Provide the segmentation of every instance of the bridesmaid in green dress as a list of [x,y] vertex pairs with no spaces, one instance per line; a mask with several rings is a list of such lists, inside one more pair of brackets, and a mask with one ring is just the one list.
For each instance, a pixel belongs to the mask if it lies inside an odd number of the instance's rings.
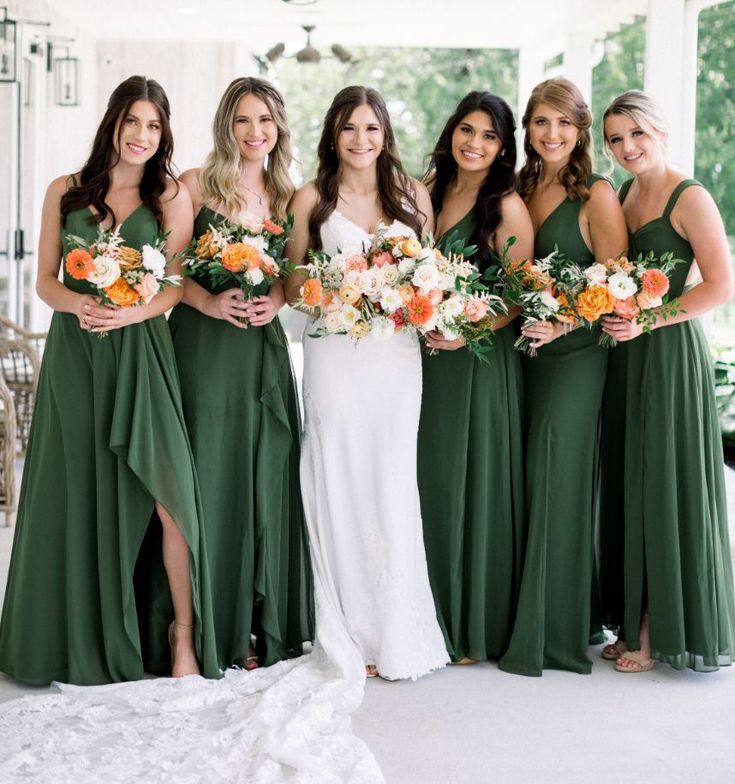
[[605,413],[616,421],[603,445],[602,462],[616,461],[603,475],[614,485],[604,497],[615,500],[615,522],[606,508],[601,520],[606,529],[617,523],[622,546],[621,585],[621,632],[616,669],[626,673],[647,671],[658,661],[708,672],[732,661],[735,642],[735,607],[724,481],[723,457],[714,392],[713,370],[707,343],[698,317],[733,297],[733,280],[728,243],[718,208],[702,186],[672,169],[666,162],[666,127],[656,106],[645,94],[633,90],[616,98],[604,115],[604,136],[618,163],[634,176],[621,188],[620,197],[630,234],[630,258],[651,251],[657,256],[669,251],[687,263],[677,265],[671,279],[670,296],[679,298],[679,314],[657,322],[652,334],[643,335],[639,324],[614,317],[604,319],[604,330],[618,341],[608,384],[615,392]]
[[140,679],[146,670],[161,670],[166,637],[168,594],[136,597],[133,574],[148,569],[140,554],[147,531],[162,539],[162,558],[176,618],[169,628],[173,676],[199,673],[198,655],[205,675],[217,676],[197,482],[185,426],[170,334],[163,314],[181,298],[181,287],[169,287],[146,305],[119,308],[100,304],[90,283],[76,280],[64,270],[64,282],[58,280],[60,260],[70,249],[68,233],[94,240],[98,226],[118,226],[127,245],[137,248],[154,241],[159,229],[168,231],[167,251],[177,253],[191,237],[191,201],[187,190],[177,184],[170,171],[172,144],[167,96],[156,82],[134,75],[115,89],[82,172],[53,180],[45,198],[40,241],[37,292],[54,310],[45,350],[19,502],[19,510],[0,631],[0,669],[18,680],[39,685],[55,680],[83,684]]
[[[184,410],[200,483],[213,591],[218,664],[224,668],[234,664],[253,670],[259,662],[267,665],[300,652],[302,642],[312,637],[311,573],[309,568],[298,475],[300,416],[286,336],[276,315],[284,303],[282,284],[276,283],[245,302],[241,288],[224,286],[214,289],[205,273],[185,280],[183,302],[175,308],[169,320],[181,382]],[[223,95],[213,121],[214,148],[201,168],[188,171],[181,177],[193,196],[196,238],[224,220],[258,222],[268,217],[286,218],[286,207],[294,189],[288,171],[292,159],[289,133],[282,97],[268,82],[254,77],[234,79]]]
[[[523,327],[539,356],[523,356],[526,446],[526,501],[528,517],[528,537],[516,620],[508,649],[500,663],[501,669],[518,674],[540,676],[545,667],[589,674],[592,664],[587,654],[592,618],[593,550],[598,464],[598,425],[608,352],[597,344],[598,335],[583,328],[569,329],[559,322],[544,322]],[[564,78],[546,80],[533,90],[523,118],[527,161],[520,174],[520,192],[528,206],[536,233],[535,249],[537,258],[546,256],[556,248],[582,267],[619,255],[627,245],[624,219],[613,189],[605,179],[592,175],[590,140],[591,113],[577,87]]]
[[[519,353],[514,350],[515,333],[510,321],[519,313],[517,309],[495,323],[495,339],[489,366],[464,349],[462,339],[448,341],[437,331],[427,334],[427,345],[440,351],[435,356],[423,355],[423,393],[418,445],[418,474],[424,535],[430,578],[440,624],[453,662],[467,664],[501,656],[508,643],[517,597],[524,538],[522,434],[522,379]],[[533,229],[528,211],[515,189],[516,151],[513,114],[505,101],[488,92],[471,92],[462,100],[444,128],[433,151],[427,176],[440,239],[451,234],[479,247],[473,260],[485,271],[511,235],[518,239],[511,249],[513,260],[533,256]]]

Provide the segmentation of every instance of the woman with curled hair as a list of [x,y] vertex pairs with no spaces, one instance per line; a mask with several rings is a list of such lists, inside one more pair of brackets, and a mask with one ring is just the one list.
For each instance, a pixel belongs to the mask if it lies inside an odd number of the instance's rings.
[[[174,309],[169,322],[180,376],[184,409],[201,488],[211,581],[217,600],[214,609],[218,664],[223,668],[234,665],[250,669],[300,653],[302,642],[311,638],[313,629],[310,578],[298,478],[300,418],[287,341],[277,315],[284,302],[282,283],[262,284],[248,301],[240,288],[227,283],[214,287],[206,273],[198,272],[185,280],[183,302]],[[287,205],[294,190],[288,171],[292,160],[289,129],[282,97],[274,87],[262,79],[247,77],[234,80],[223,94],[213,121],[213,148],[201,168],[189,170],[181,176],[191,192],[194,206],[194,237],[199,237],[226,221],[254,225],[267,218],[286,219]]]
[[[304,333],[304,380],[305,432],[301,463],[301,481],[314,570],[318,638],[334,661],[349,661],[364,674],[392,679],[416,678],[444,665],[448,657],[437,621],[426,567],[416,475],[416,443],[421,397],[421,357],[416,336],[403,330],[382,341],[368,334],[356,344],[350,335],[311,337],[315,325],[310,321]],[[292,262],[302,263],[310,247],[334,254],[341,249],[368,247],[378,232],[416,237],[433,226],[431,203],[425,186],[409,178],[401,165],[390,120],[383,99],[376,90],[355,85],[339,91],[327,112],[318,148],[319,160],[316,178],[297,191],[292,202],[295,224],[289,251]],[[305,276],[296,272],[286,284],[290,301],[296,300]]]
[[[598,344],[598,333],[577,326],[571,330],[558,321],[532,323],[522,329],[539,356],[523,356],[526,451],[526,503],[528,534],[517,613],[509,646],[500,663],[501,668],[512,673],[540,676],[546,667],[589,674],[592,664],[587,654],[592,617],[593,552],[598,464],[598,429],[608,352]],[[535,255],[541,259],[557,249],[582,268],[621,254],[628,245],[623,215],[610,182],[592,173],[590,126],[593,118],[578,88],[568,80],[557,77],[538,84],[531,93],[523,119],[526,160],[520,174],[520,191],[529,209],[535,232]]]
[[[90,281],[74,277],[65,265],[63,280],[58,279],[60,262],[74,245],[72,234],[94,243],[99,229],[117,227],[126,246],[139,251],[161,232],[168,232],[167,252],[175,255],[191,238],[191,202],[187,189],[178,185],[170,169],[172,149],[168,99],[158,82],[134,75],[120,84],[111,95],[88,160],[79,173],[53,180],[44,199],[36,291],[54,311],[44,354],[19,503],[18,519],[0,632],[0,670],[32,685],[60,681],[84,685],[141,679],[146,671],[169,672],[166,629],[170,621],[171,673],[175,676],[200,673],[215,678],[219,672],[214,658],[211,610],[197,481],[185,426],[171,338],[164,315],[181,297],[181,287],[168,287],[145,304],[123,307],[102,303]],[[162,592],[150,591],[156,574],[163,578]],[[153,545],[143,547],[148,534]]]
[[[519,313],[517,308],[494,323],[494,344],[486,364],[464,348],[462,339],[449,340],[435,330],[426,336],[435,356],[423,355],[423,386],[418,469],[424,535],[430,577],[440,623],[452,661],[459,664],[500,657],[507,647],[515,610],[525,529],[522,445],[522,380],[520,358],[514,346],[516,336],[511,321]],[[488,92],[474,91],[463,98],[447,122],[435,145],[426,177],[436,217],[438,244],[459,239],[479,249],[471,259],[483,273],[496,262],[509,237],[518,238],[508,251],[512,260],[527,258],[533,254],[533,229],[527,208],[516,191],[514,119],[507,102]]]
[[603,652],[622,673],[644,672],[660,660],[680,669],[711,671],[732,662],[735,645],[735,609],[722,454],[711,358],[699,317],[733,297],[733,276],[726,234],[717,206],[703,186],[672,168],[666,160],[667,123],[656,105],[646,94],[634,90],[616,97],[603,115],[604,141],[620,166],[633,176],[622,185],[619,195],[629,232],[629,257],[670,252],[681,261],[671,274],[669,296],[678,300],[678,312],[663,319],[659,312],[650,334],[642,334],[641,324],[612,315],[603,319],[603,329],[619,343],[612,353],[606,387],[602,437],[601,541],[603,601],[612,626],[619,630],[618,640]]

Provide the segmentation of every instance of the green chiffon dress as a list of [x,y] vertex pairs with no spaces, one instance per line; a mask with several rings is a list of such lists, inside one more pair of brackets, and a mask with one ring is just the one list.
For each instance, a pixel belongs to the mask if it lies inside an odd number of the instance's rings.
[[[162,503],[180,528],[189,548],[195,615],[195,640],[204,676],[217,677],[211,605],[197,479],[181,406],[179,385],[169,330],[164,315],[113,331],[103,338],[80,329],[76,315],[54,312],[44,354],[20,494],[17,523],[0,630],[0,670],[18,680],[39,685],[55,680],[83,685],[140,679],[146,671],[166,673],[170,666],[166,631],[173,615],[161,554],[161,526],[154,512],[154,499]],[[125,243],[136,248],[153,241],[159,228],[149,208],[141,204],[120,227]],[[87,207],[68,214],[61,232],[64,255],[71,249],[65,238],[70,233],[93,240],[98,230]],[[90,283],[73,279],[64,270],[64,285],[79,293],[94,293]]]
[[[427,562],[438,618],[452,660],[468,657],[479,660],[500,657],[508,643],[517,598],[524,537],[522,431],[522,379],[519,354],[514,350],[515,330],[511,324],[496,332],[489,366],[464,349],[422,355],[423,390],[418,442],[418,478]],[[453,227],[452,231],[468,241],[475,229],[474,210]]]
[[[200,485],[208,549],[209,569],[213,590],[217,656],[219,666],[244,665],[252,633],[256,638],[256,649],[261,663],[267,665],[301,652],[301,643],[313,638],[313,613],[311,576],[299,484],[300,414],[286,337],[278,318],[264,327],[237,328],[222,320],[214,319],[183,303],[174,308],[169,321],[180,377],[185,418],[191,440]],[[225,219],[205,206],[195,218],[196,238]],[[214,291],[207,275],[197,275],[194,280],[207,290]],[[266,293],[266,284],[256,293]]]
[[[592,616],[598,613],[597,603],[592,601],[594,580],[594,541],[598,472],[598,427],[607,363],[607,350],[598,345],[598,333],[580,327],[540,348],[537,357],[522,356],[525,409],[526,465],[526,501],[528,516],[528,536],[517,613],[510,644],[500,662],[500,669],[520,675],[541,676],[543,669],[561,669],[590,674],[592,663],[586,652],[590,643]],[[535,240],[535,254],[538,259],[551,253],[556,248],[584,268],[596,262],[593,254],[586,245],[579,229],[579,215],[583,202],[567,197],[547,218],[540,227]]]
[[[709,671],[732,662],[735,640],[735,606],[724,480],[723,456],[714,391],[714,374],[708,346],[699,319],[662,327],[613,348],[604,413],[606,420],[602,446],[603,486],[601,515],[602,581],[608,616],[617,624],[630,651],[640,649],[639,629],[642,610],[648,608],[652,656],[675,667]],[[630,259],[652,250],[657,256],[669,251],[687,263],[678,265],[671,276],[670,297],[681,295],[693,258],[692,246],[673,229],[669,217],[682,190],[700,184],[686,179],[675,188],[662,216],[645,224],[630,235]],[[626,197],[631,180],[621,188],[621,201]]]

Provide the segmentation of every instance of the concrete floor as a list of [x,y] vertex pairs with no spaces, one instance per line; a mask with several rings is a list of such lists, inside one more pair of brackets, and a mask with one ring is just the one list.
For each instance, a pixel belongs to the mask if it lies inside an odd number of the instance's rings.
[[[598,658],[599,647],[594,652],[595,668],[590,676],[550,671],[541,678],[525,678],[500,672],[494,664],[485,663],[467,667],[451,667],[414,683],[389,683],[375,679],[368,681],[364,703],[353,716],[355,732],[373,749],[389,784],[582,784],[660,784],[732,784],[735,780],[735,667],[708,674],[677,672],[663,665],[648,673],[626,676],[617,674],[610,664]],[[0,527],[0,593],[4,591],[13,530]],[[20,695],[47,691],[23,687],[0,675],[0,702]],[[735,472],[727,470],[731,539],[735,543]]]

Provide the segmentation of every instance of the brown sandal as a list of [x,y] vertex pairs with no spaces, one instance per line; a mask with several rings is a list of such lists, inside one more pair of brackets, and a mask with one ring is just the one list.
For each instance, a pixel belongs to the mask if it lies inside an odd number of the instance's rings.
[[[617,671],[625,673],[640,673],[650,671],[655,665],[655,660],[642,655],[640,651],[628,651],[616,661],[614,666]],[[632,662],[635,666],[626,666],[620,663],[624,660]]]

